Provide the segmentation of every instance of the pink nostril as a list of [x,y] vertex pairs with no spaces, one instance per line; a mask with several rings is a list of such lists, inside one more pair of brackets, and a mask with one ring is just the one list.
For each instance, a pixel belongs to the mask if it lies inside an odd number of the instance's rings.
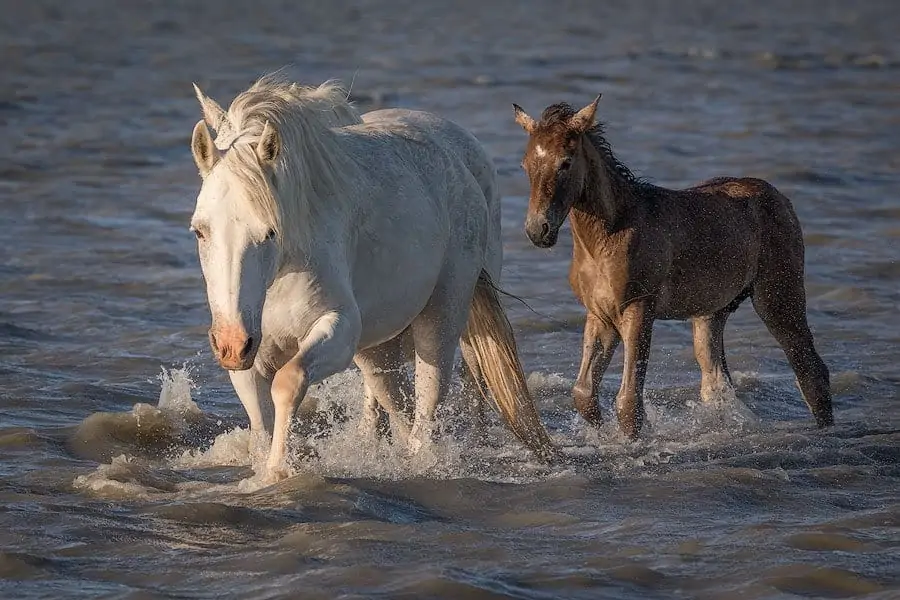
[[248,337],[246,342],[243,347],[240,353],[240,358],[243,359],[248,355],[252,347],[253,343],[253,337]]

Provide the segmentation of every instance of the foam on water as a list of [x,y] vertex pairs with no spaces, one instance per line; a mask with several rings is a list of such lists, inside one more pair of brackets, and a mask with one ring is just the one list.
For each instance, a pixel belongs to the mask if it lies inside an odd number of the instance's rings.
[[172,459],[171,465],[181,468],[200,468],[227,465],[232,466],[239,466],[254,465],[260,463],[264,458],[260,453],[249,430],[235,426],[234,429],[218,435],[214,440],[212,446],[205,449],[199,448],[194,448],[186,450],[180,455]]

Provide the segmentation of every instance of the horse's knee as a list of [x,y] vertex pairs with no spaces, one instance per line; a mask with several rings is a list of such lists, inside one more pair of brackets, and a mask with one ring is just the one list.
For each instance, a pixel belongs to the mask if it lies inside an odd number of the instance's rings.
[[298,365],[296,365],[294,361],[290,361],[277,371],[273,379],[271,391],[272,399],[276,411],[282,411],[287,410],[291,413],[295,409],[300,399],[301,391],[303,390],[306,379],[305,375]]

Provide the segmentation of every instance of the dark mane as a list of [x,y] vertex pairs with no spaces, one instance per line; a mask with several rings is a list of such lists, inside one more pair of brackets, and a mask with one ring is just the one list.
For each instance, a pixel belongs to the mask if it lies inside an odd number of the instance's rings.
[[[616,157],[609,143],[605,137],[605,126],[603,122],[597,121],[595,125],[587,131],[586,135],[600,155],[605,159],[609,168],[624,180],[633,185],[643,187],[652,185],[645,179],[637,176],[623,163]],[[547,128],[566,127],[569,121],[577,112],[569,103],[558,103],[548,106],[542,113],[538,127]]]
[[621,162],[614,154],[609,143],[604,135],[605,131],[605,124],[598,121],[586,134],[588,138],[597,150],[606,160],[608,166],[618,175],[628,182],[635,186],[642,187],[648,187],[651,185],[645,178],[637,176],[630,170],[628,166]]

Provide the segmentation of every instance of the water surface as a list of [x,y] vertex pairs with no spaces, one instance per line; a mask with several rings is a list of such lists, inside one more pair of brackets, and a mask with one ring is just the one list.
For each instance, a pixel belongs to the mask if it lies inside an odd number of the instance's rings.
[[[694,598],[897,597],[900,592],[900,433],[897,308],[900,304],[900,68],[900,14],[891,2],[510,2],[189,2],[6,2],[0,31],[0,407],[0,596],[11,598],[363,598]],[[455,394],[443,408],[448,430],[431,453],[410,460],[387,445],[359,441],[354,432],[362,394],[357,373],[340,374],[313,391],[323,411],[298,436],[298,476],[270,489],[247,487],[250,457],[242,409],[206,346],[208,312],[188,219],[200,184],[187,145],[199,112],[189,84],[194,80],[224,105],[261,73],[287,65],[308,84],[335,77],[353,82],[353,97],[363,110],[399,105],[438,112],[473,130],[496,158],[504,194],[506,263],[502,286],[527,300],[538,315],[511,301],[508,305],[530,379],[553,437],[577,463],[549,469],[537,464],[497,425],[477,440]],[[568,394],[580,355],[583,312],[567,286],[570,236],[549,252],[533,248],[521,232],[528,185],[518,166],[526,136],[512,120],[512,101],[534,114],[555,101],[586,104],[599,92],[610,140],[623,162],[661,186],[686,186],[723,173],[765,177],[792,199],[806,235],[809,319],[832,376],[837,426],[816,431],[779,348],[747,305],[731,318],[725,340],[738,387],[736,400],[702,407],[688,323],[657,323],[648,382],[649,427],[638,442],[626,442],[612,423],[595,432],[574,416]],[[621,356],[617,356],[602,387],[606,415],[620,379]]]

